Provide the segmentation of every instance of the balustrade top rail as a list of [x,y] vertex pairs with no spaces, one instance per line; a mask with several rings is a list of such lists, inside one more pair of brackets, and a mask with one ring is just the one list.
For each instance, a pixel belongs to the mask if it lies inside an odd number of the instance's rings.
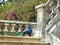
[[4,20],[0,20],[1,23],[11,23],[22,24],[28,24],[28,23],[36,25],[38,23],[32,22],[26,22],[16,21]]

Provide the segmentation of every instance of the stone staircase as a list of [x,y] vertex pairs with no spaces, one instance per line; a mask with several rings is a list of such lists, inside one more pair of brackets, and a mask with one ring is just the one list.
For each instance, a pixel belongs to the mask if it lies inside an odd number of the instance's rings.
[[41,39],[41,38],[28,37],[22,37],[10,36],[0,36],[0,45],[51,45],[49,43],[41,42],[40,43]]

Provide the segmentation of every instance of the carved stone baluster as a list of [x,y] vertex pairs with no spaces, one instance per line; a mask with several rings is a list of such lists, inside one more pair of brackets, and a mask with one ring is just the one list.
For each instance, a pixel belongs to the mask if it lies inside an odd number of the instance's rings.
[[4,35],[7,35],[8,31],[8,25],[10,24],[6,23],[5,24]]
[[18,32],[21,32],[21,25],[19,23],[19,27]]
[[5,24],[5,28],[4,32],[8,32],[8,25],[10,24],[6,23]]
[[12,24],[12,30],[9,32],[15,32],[14,28],[15,24]]

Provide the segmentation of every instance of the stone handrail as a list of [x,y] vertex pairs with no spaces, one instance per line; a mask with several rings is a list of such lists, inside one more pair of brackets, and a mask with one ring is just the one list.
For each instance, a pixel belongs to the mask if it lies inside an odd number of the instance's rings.
[[2,22],[7,23],[13,23],[20,24],[18,23],[23,24],[28,24],[29,23],[33,25],[33,24],[36,25],[36,23],[34,22],[26,22],[16,21],[4,20],[0,20],[0,22],[4,23]]

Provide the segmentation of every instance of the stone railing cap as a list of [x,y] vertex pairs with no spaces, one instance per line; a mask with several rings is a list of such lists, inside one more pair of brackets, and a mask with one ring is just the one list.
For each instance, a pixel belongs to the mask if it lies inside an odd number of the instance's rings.
[[22,24],[28,24],[29,23],[34,25],[35,24],[36,25],[38,23],[34,22],[27,22],[17,21],[5,20],[0,20],[0,23],[3,23],[1,22],[6,23],[11,23]]
[[52,1],[50,0],[48,0],[45,4],[41,4],[35,7],[35,9],[41,8],[46,6],[50,4],[49,3]]
[[35,9],[37,9],[45,6],[43,5],[45,4],[41,4],[35,7]]

